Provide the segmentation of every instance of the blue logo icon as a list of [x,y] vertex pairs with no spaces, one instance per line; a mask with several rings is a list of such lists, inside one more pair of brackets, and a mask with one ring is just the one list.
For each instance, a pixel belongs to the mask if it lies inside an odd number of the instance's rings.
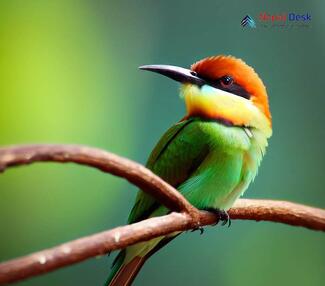
[[256,28],[256,24],[254,20],[250,15],[247,15],[242,19],[241,24],[243,27]]

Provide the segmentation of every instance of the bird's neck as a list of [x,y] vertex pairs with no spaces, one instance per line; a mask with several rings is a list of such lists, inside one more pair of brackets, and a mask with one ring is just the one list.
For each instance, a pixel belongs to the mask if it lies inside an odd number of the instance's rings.
[[272,133],[271,123],[261,110],[254,105],[251,101],[224,91],[212,88],[201,88],[191,85],[183,85],[181,91],[181,95],[184,97],[187,110],[187,117],[198,117],[207,120],[214,120],[223,122],[228,125],[250,128],[258,130],[263,133],[266,138],[270,137]]

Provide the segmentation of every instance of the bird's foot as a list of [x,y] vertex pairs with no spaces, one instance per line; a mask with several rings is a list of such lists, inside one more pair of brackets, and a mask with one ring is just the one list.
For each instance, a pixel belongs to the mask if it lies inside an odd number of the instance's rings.
[[207,208],[203,210],[205,210],[213,213],[218,217],[218,221],[214,224],[217,225],[219,221],[221,221],[223,226],[227,224],[229,228],[231,224],[231,220],[228,213],[224,210],[221,210],[217,208]]
[[191,232],[198,231],[199,229],[200,233],[201,236],[204,232],[204,228],[202,226],[199,226],[195,227],[195,228],[191,230]]

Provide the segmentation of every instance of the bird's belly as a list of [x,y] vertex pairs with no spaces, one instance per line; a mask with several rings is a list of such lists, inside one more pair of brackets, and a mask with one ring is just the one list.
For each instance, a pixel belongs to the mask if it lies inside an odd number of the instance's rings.
[[247,165],[247,156],[248,152],[244,151],[239,151],[231,154],[211,154],[211,155],[190,178],[179,187],[180,192],[195,206],[200,209],[209,208],[217,208],[227,210],[231,207],[237,198],[245,191],[257,172],[257,164],[251,165]]

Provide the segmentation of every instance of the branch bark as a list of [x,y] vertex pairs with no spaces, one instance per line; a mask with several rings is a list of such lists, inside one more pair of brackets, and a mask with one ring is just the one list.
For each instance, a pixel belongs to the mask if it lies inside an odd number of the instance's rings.
[[[152,195],[168,207],[179,212],[173,212],[166,216],[151,218],[131,225],[127,225],[79,239],[45,250],[19,258],[4,262],[0,264],[0,284],[11,283],[44,273],[94,257],[117,249],[121,249],[133,244],[177,231],[184,231],[189,230],[196,226],[202,226],[214,224],[218,219],[214,214],[198,210],[189,204],[179,192],[144,167],[132,161],[98,149],[72,145],[31,145],[29,146],[19,146],[0,149],[0,168],[3,172],[8,167],[28,164],[39,161],[70,162],[91,166],[101,170],[124,178]],[[300,226],[315,230],[325,231],[325,210],[315,208],[289,202],[282,201],[241,199],[237,201],[235,205],[229,212],[231,219],[237,219],[279,222],[295,226]]]
[[161,203],[173,211],[189,213],[194,219],[198,214],[197,210],[174,188],[168,184],[149,170],[140,164],[130,160],[100,149],[85,146],[75,145],[51,145],[44,144],[40,145],[25,145],[0,148],[0,172],[3,172],[10,167],[31,164],[35,162],[47,162],[74,163],[89,166],[110,174],[124,178],[141,189],[154,197]]

